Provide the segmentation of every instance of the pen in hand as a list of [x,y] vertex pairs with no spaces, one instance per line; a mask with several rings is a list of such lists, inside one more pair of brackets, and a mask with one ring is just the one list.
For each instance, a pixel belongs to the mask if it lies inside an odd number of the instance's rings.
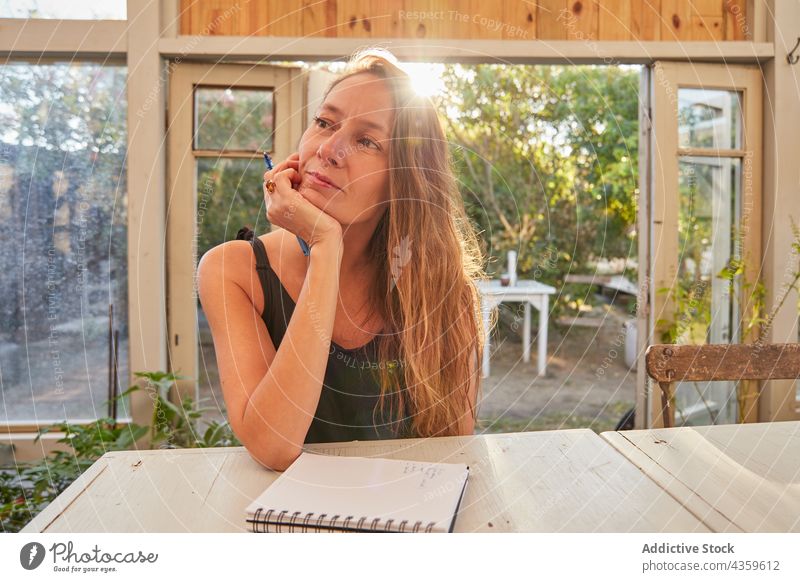
[[[309,256],[310,249],[305,241],[298,235],[295,235],[300,245],[302,251],[305,256]],[[268,170],[273,170],[273,164],[271,159],[266,151],[263,153],[265,164]]]

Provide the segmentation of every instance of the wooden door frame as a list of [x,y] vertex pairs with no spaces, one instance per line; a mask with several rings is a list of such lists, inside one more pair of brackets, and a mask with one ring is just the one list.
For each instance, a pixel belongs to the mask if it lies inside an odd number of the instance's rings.
[[[198,397],[199,365],[196,298],[197,232],[197,204],[196,159],[209,155],[198,155],[194,148],[194,89],[198,86],[214,86],[274,89],[275,127],[273,141],[273,157],[278,160],[286,158],[297,144],[305,125],[305,76],[300,69],[265,65],[186,63],[172,63],[167,113],[168,130],[166,233],[167,327],[169,369],[188,378],[177,383],[176,399],[190,396],[196,401]],[[241,158],[242,152],[220,155]]]
[[[690,149],[678,147],[677,99],[679,87],[740,91],[742,95],[742,173],[741,200],[743,220],[743,249],[746,280],[742,283],[752,285],[761,273],[762,169],[762,73],[758,68],[741,65],[701,64],[657,61],[649,71],[649,92],[652,98],[651,113],[650,166],[651,174],[646,176],[650,203],[649,232],[646,243],[649,247],[647,268],[652,277],[648,290],[649,306],[647,319],[648,343],[661,343],[655,321],[672,317],[675,307],[673,291],[666,294],[657,292],[663,288],[672,289],[677,277],[678,253],[678,157],[690,154]],[[640,395],[637,390],[637,409],[648,410],[646,428],[662,427],[660,398],[655,398],[658,387],[646,378],[646,406],[639,404]],[[745,390],[746,422],[758,422],[757,387],[754,383]],[[644,369],[643,354],[640,354],[639,368]],[[740,302],[740,318],[747,306]]]

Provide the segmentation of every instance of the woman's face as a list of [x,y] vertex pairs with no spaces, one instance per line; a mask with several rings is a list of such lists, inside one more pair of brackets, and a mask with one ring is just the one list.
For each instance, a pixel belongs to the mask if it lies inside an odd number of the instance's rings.
[[383,213],[389,194],[389,159],[390,135],[393,119],[393,100],[386,82],[371,73],[359,73],[339,82],[328,94],[312,123],[302,136],[299,146],[299,169],[302,181],[298,189],[305,198],[345,226],[356,223],[376,222]]

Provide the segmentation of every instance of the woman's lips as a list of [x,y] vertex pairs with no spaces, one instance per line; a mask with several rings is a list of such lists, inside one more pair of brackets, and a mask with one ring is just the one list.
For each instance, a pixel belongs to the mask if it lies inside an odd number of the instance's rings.
[[308,172],[307,174],[312,184],[330,189],[336,190],[340,190],[340,188],[334,184],[321,178],[317,173],[313,172]]

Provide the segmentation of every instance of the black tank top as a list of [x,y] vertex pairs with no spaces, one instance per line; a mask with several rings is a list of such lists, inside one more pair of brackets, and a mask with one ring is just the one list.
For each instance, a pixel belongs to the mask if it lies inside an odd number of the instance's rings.
[[[356,349],[346,349],[331,341],[327,366],[320,398],[315,415],[306,436],[305,443],[313,443],[402,438],[407,436],[408,421],[393,423],[389,421],[390,400],[386,402],[384,414],[377,405],[380,392],[378,373],[377,343],[380,336],[375,336],[372,341]],[[264,295],[264,310],[261,315],[274,345],[278,349],[286,332],[295,307],[294,302],[270,265],[263,242],[248,229],[241,229],[236,238],[250,240],[256,259],[256,268]],[[383,365],[390,365],[396,374],[399,370],[395,361]]]

